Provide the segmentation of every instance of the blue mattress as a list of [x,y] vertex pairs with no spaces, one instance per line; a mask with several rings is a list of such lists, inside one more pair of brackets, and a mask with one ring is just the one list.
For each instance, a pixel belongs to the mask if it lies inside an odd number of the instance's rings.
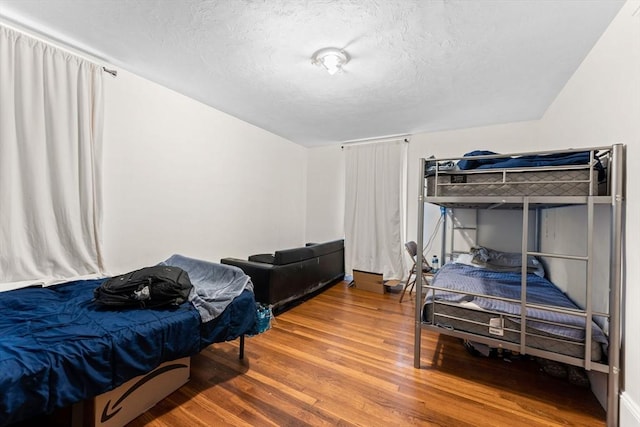
[[106,309],[92,303],[93,291],[104,279],[72,282],[47,288],[29,288],[0,293],[0,427],[84,400],[112,389],[134,377],[150,371],[163,362],[195,354],[211,343],[235,339],[241,335],[256,333],[256,307],[253,292],[245,290],[228,305],[222,314],[207,323],[202,323],[198,310],[189,302],[170,308],[142,309]]
[[[428,292],[424,304],[429,304],[433,300],[464,304],[472,303],[484,310],[515,315],[519,315],[521,311],[521,306],[519,302],[521,295],[521,274],[513,272],[497,272],[489,269],[473,267],[465,264],[453,263],[448,263],[440,269],[433,279],[432,286],[456,290],[460,293],[436,291],[434,299],[432,292]],[[534,308],[527,308],[528,326],[553,335],[571,340],[583,342],[585,338],[585,321],[582,317]],[[527,274],[527,303],[575,309],[580,309],[571,299],[552,283],[545,278],[532,274]],[[592,328],[592,336],[593,340],[602,344],[606,344],[608,340],[604,333],[594,322]],[[467,293],[488,295],[518,300],[518,303],[471,295]]]

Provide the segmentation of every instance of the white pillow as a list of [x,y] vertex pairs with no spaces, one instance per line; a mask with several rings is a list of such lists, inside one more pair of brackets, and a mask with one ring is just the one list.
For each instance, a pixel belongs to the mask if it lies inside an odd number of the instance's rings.
[[467,265],[479,268],[485,268],[484,266],[473,263],[473,255],[470,253],[463,253],[458,255],[454,261],[456,263],[464,264]]

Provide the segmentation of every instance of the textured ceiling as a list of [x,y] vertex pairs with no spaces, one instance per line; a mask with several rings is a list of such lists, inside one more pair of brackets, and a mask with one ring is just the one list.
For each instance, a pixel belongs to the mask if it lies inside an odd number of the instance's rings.
[[[625,2],[611,0],[271,0],[0,0],[0,17],[60,41],[302,145],[313,146],[366,138],[539,119]],[[324,47],[344,48],[352,58],[342,73],[331,76],[310,62],[313,52]]]

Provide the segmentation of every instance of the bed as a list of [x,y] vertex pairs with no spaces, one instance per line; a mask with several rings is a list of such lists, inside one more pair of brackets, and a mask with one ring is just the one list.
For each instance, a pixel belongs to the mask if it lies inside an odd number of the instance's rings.
[[[606,406],[608,425],[617,425],[620,363],[622,252],[625,151],[623,143],[600,147],[505,154],[482,150],[472,151],[460,157],[423,158],[420,163],[417,244],[425,248],[425,204],[440,206],[441,258],[446,263],[429,284],[416,287],[418,300],[424,302],[416,305],[415,321],[414,367],[421,368],[421,332],[425,329],[494,347],[507,349],[607,374]],[[527,266],[503,269],[483,268],[472,262],[451,262],[479,243],[480,209],[484,220],[488,219],[495,208],[521,211],[520,220],[504,224],[521,224],[520,253],[516,255],[521,264],[527,259]],[[540,236],[545,215],[560,217],[561,211],[546,211],[566,208],[570,215],[581,211],[575,224],[585,224],[586,245],[581,253],[550,253],[540,249],[565,247],[557,244],[562,238],[563,227],[557,227],[552,246]],[[564,261],[585,263],[584,281],[562,284],[584,300],[584,307],[579,308],[550,281],[529,271],[529,257],[537,257],[558,266]],[[598,260],[609,270],[603,282],[594,283],[598,244],[610,247],[609,260]],[[454,214],[458,209],[474,211],[475,224],[468,224]],[[594,309],[594,295],[606,295],[608,307],[599,312]],[[503,227],[498,215],[489,229],[508,235],[510,230]],[[596,239],[606,229],[606,240]],[[456,242],[462,242],[466,247],[454,247]],[[526,285],[526,295],[521,291]]]
[[153,370],[162,363],[194,355],[212,343],[226,341],[257,333],[256,320],[257,309],[250,280],[240,269],[175,255],[163,263],[183,268],[189,273],[194,287],[187,302],[175,307],[147,309],[108,309],[93,303],[93,292],[105,279],[75,281],[44,288],[26,288],[0,293],[0,427],[79,402],[113,389],[135,377]]
[[[513,271],[497,271],[487,268],[456,262],[444,265],[434,277],[428,289],[423,307],[422,322],[449,330],[460,331],[511,343],[521,344],[521,273]],[[527,273],[526,346],[579,358],[585,355],[585,318],[579,315],[581,309],[566,295],[551,282],[535,273]],[[608,339],[600,327],[592,321],[590,353],[592,361],[601,361],[605,358]],[[556,308],[568,309],[563,312],[555,311]]]
[[461,158],[432,161],[425,170],[427,194],[431,196],[568,196],[607,195],[606,177],[606,165],[611,151],[597,149],[590,151],[575,150],[567,152],[551,152],[547,154],[504,155],[484,150],[471,151]]

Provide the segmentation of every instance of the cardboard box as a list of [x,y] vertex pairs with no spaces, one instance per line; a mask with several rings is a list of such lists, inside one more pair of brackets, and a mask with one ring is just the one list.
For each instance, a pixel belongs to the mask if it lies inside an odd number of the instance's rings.
[[381,294],[384,294],[385,288],[382,274],[375,273],[362,271],[358,270],[353,270],[353,277],[356,288],[364,290]]
[[183,385],[189,380],[190,372],[190,357],[185,357],[174,361],[166,362],[147,374],[136,377],[115,389],[95,397],[92,401],[93,412],[91,421],[93,422],[92,426],[107,427],[123,426],[151,408],[160,401]]

